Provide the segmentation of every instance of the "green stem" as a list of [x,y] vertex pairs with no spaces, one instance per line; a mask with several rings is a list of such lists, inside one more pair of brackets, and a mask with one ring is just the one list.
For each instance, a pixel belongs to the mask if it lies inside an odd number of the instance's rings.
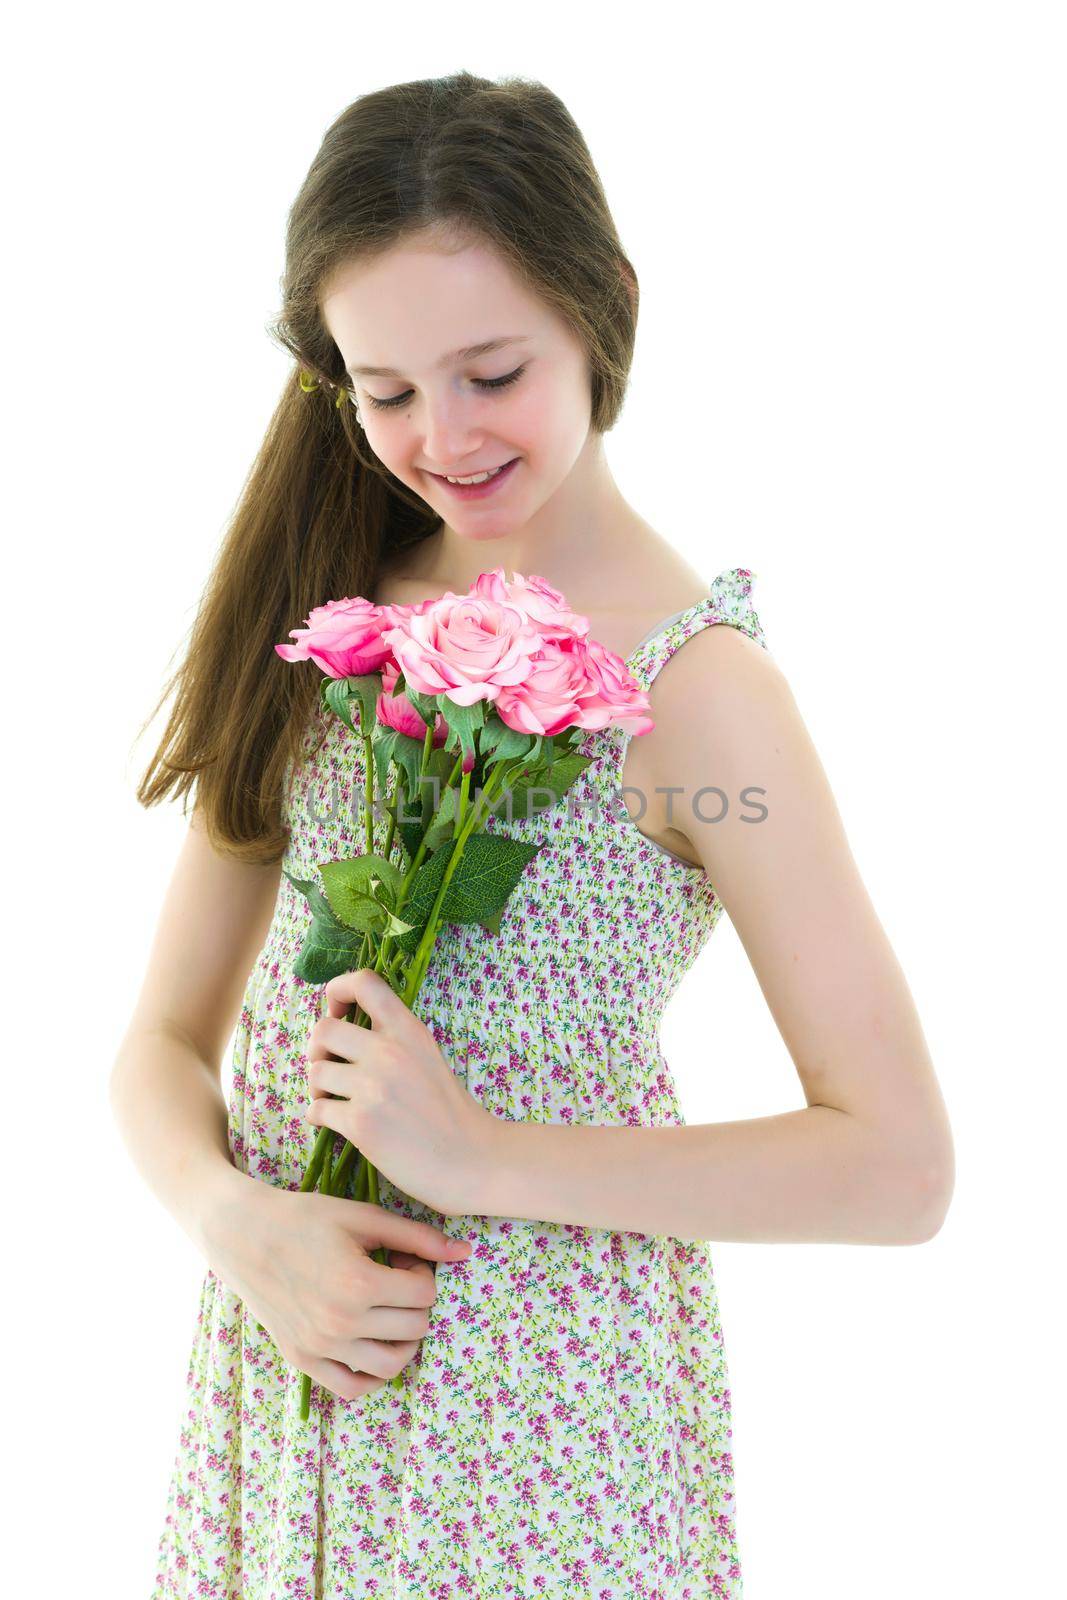
[[[401,882],[396,909],[398,916],[402,910],[413,882],[426,856],[429,834],[426,811],[424,806],[423,811],[422,836],[416,852]],[[379,952],[381,964],[374,969],[385,974],[395,936],[387,933],[382,940]],[[446,790],[451,787],[462,764],[463,754],[461,749],[445,786]],[[424,744],[422,763],[420,769],[420,781],[426,774],[426,766],[428,759],[429,741],[433,731],[427,728],[428,739]]]
[[354,1198],[361,1201],[367,1201],[367,1178],[368,1164],[365,1158],[360,1155],[354,1187]]
[[373,814],[374,768],[373,743],[371,734],[361,729],[364,749],[364,764],[365,772],[364,795],[366,851],[368,855],[374,854],[373,831],[374,819]]
[[347,1185],[350,1169],[358,1153],[355,1147],[350,1141],[346,1141],[340,1158],[334,1171],[331,1192],[336,1195],[341,1195]]
[[491,770],[479,797],[467,813],[456,836],[455,845],[445,869],[421,939],[409,970],[407,984],[402,997],[410,1009],[424,978],[437,933],[439,911],[450,881],[459,864],[466,841],[486,809],[489,801],[500,786],[507,763],[501,761]]
[[[470,772],[462,772],[455,842],[415,955],[408,970],[407,984],[401,997],[410,1009],[420,989],[436,939],[439,913],[448,886],[462,856],[465,843],[481,819],[510,767],[508,762],[500,762],[492,769],[478,798],[468,806]],[[300,1190],[313,1189],[322,1175],[324,1193],[342,1193],[353,1160],[358,1159],[354,1197],[379,1206],[380,1198],[377,1169],[347,1140],[335,1167],[331,1165],[333,1130],[323,1126],[319,1133]],[[386,935],[378,946],[374,970],[390,978],[403,959],[403,951],[390,961],[389,956],[392,936]],[[428,829],[424,828],[420,845],[403,880],[397,904],[398,915],[425,854]],[[299,1415],[305,1422],[310,1416],[310,1375],[302,1374]],[[354,1001],[347,1018],[362,1026],[369,1026],[369,1018]],[[423,777],[432,744],[432,729],[428,725],[420,771]],[[372,817],[368,790],[367,809],[367,852],[373,854]],[[368,932],[361,947],[360,966],[365,965],[369,947],[373,953],[374,939]],[[379,1246],[372,1254],[379,1264],[387,1265],[385,1246]],[[447,784],[452,785],[464,756],[461,748]],[[368,771],[373,766],[369,738],[364,739]],[[403,1373],[389,1381],[394,1388],[403,1388]],[[386,854],[392,842],[395,814],[390,827]]]
[[398,766],[395,802],[389,810],[389,823],[385,842],[382,852],[385,859],[389,859],[396,831],[398,810],[406,803],[406,788],[403,769]]
[[467,811],[470,785],[470,771],[464,770],[461,777],[456,819],[456,827],[457,835],[461,831]]

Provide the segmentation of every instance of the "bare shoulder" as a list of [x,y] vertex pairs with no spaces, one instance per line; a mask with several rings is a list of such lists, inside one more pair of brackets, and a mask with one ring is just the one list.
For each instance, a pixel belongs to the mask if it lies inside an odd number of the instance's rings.
[[698,728],[703,733],[702,744],[718,732],[732,744],[747,737],[758,738],[758,722],[753,722],[753,714],[760,705],[776,704],[780,716],[794,700],[785,674],[769,649],[741,628],[724,622],[704,627],[684,641],[667,660],[653,680],[649,693],[655,723],[662,735],[658,741],[663,758],[674,765],[686,748],[692,748]]
[[[809,782],[813,779],[813,749],[785,674],[768,649],[737,626],[719,623],[701,629],[676,650],[654,679],[648,695],[655,727],[648,753],[655,783],[681,792],[672,810],[677,830],[690,842],[697,857],[725,895],[732,871],[744,872],[746,850],[758,847],[766,822],[756,826],[752,813],[768,807],[772,789],[780,787],[784,760],[806,765]],[[742,853],[739,861],[725,848],[727,839]]]

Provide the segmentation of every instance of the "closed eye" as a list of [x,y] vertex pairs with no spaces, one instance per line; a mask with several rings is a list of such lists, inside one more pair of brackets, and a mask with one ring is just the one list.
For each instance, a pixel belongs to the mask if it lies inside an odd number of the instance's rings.
[[[524,371],[525,363],[512,372],[499,378],[489,379],[474,379],[471,381],[485,390],[499,390],[517,381]],[[367,397],[374,408],[387,409],[405,405],[413,391],[409,390],[396,397],[381,399],[371,396]]]

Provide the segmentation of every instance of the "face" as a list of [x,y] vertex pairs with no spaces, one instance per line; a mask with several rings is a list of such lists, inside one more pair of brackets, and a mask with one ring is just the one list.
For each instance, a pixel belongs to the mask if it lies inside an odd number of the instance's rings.
[[[367,444],[383,464],[440,515],[446,528],[473,539],[519,532],[578,473],[592,452],[590,377],[585,349],[561,318],[528,290],[494,251],[481,243],[458,248],[425,235],[418,243],[406,242],[368,264],[352,264],[334,274],[321,304],[325,323],[344,360],[359,407]],[[499,480],[475,492],[452,489],[444,475],[468,476],[509,463]],[[499,340],[498,347],[476,353],[473,347]]]

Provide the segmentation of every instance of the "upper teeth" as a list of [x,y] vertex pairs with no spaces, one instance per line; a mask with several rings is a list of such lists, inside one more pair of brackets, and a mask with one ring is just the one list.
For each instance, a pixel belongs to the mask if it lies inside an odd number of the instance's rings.
[[473,475],[469,477],[452,477],[445,474],[447,481],[460,484],[470,484],[484,481],[501,470],[503,465],[509,464],[505,463],[501,466],[482,473]]

